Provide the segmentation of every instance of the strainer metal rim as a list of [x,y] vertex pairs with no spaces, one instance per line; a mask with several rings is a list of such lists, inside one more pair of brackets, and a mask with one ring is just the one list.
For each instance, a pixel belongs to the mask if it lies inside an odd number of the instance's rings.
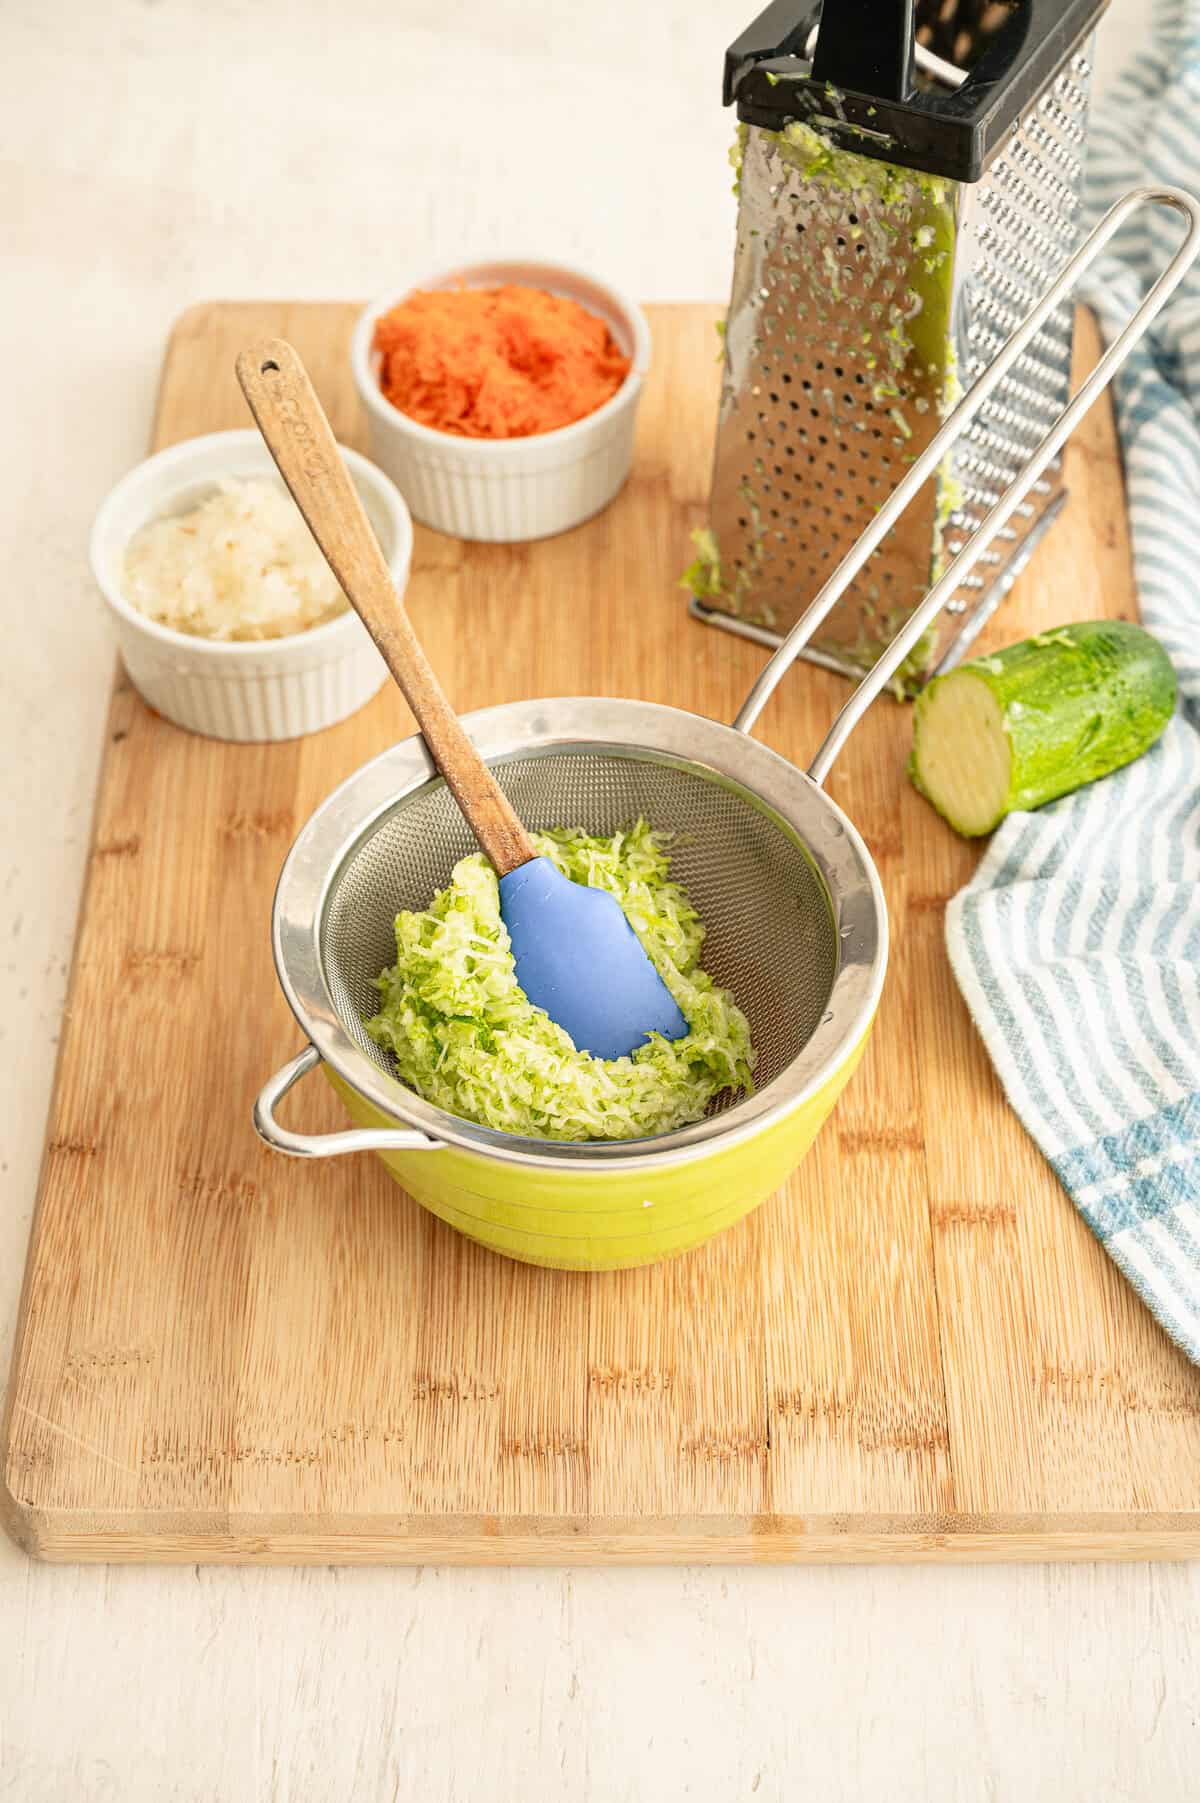
[[349,1036],[338,1017],[323,962],[323,925],[335,884],[348,858],[396,807],[441,779],[419,734],[399,742],[356,770],[317,808],[300,831],[282,867],[273,904],[272,941],[278,979],[297,1021],[322,1058],[345,1083],[384,1114],[429,1136],[429,1141],[543,1172],[594,1173],[659,1168],[734,1146],[797,1109],[832,1076],[867,1031],[876,1008],[886,970],[888,937],[886,902],[874,863],[857,829],[835,802],[805,773],[746,733],[680,709],[620,698],[568,697],[503,704],[461,716],[467,731],[490,764],[565,752],[607,752],[681,766],[730,788],[769,814],[808,850],[831,902],[838,963],[823,1019],[797,1056],[757,1094],[692,1125],[652,1139],[576,1144],[521,1137],[474,1125],[426,1102],[376,1065]]

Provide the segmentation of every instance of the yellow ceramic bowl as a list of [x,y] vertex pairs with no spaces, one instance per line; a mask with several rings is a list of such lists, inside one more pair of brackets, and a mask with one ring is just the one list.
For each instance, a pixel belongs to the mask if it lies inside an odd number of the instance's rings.
[[[866,1042],[866,1033],[832,1077],[794,1111],[750,1140],[650,1172],[577,1172],[564,1177],[517,1169],[459,1149],[378,1153],[400,1186],[432,1213],[491,1249],[524,1262],[569,1269],[607,1270],[645,1264],[691,1249],[742,1218],[778,1188],[804,1156],[858,1062]],[[388,1117],[335,1076],[330,1079],[360,1127],[388,1127]]]

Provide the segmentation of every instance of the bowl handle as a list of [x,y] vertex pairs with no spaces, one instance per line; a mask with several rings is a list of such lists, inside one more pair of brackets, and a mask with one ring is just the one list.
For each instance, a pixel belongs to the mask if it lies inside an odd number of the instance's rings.
[[357,1129],[322,1135],[309,1135],[291,1132],[275,1119],[274,1109],[296,1082],[320,1063],[320,1052],[311,1044],[267,1080],[255,1101],[253,1113],[254,1126],[261,1139],[274,1150],[295,1157],[330,1157],[362,1151],[410,1150],[431,1151],[444,1149],[443,1143],[413,1129]]

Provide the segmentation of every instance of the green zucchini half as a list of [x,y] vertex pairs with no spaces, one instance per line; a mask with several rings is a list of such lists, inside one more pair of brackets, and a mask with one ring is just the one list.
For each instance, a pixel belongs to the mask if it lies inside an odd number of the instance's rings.
[[1138,758],[1161,735],[1175,707],[1176,677],[1166,653],[1154,637],[1137,625],[1119,621],[1095,621],[1055,628],[992,655],[979,657],[930,682],[915,702],[909,773],[915,785],[955,829],[968,837],[989,833],[1012,810],[1034,809]]

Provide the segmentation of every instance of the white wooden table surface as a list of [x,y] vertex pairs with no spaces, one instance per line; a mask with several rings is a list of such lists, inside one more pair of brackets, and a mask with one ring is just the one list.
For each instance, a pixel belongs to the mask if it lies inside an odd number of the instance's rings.
[[[755,0],[539,0],[9,0],[0,7],[0,322],[4,355],[0,457],[3,652],[0,667],[0,1356],[8,1359],[85,852],[112,650],[83,561],[90,514],[110,483],[143,452],[164,334],[183,306],[213,296],[356,297],[459,257],[525,249],[589,262],[648,299],[722,297],[730,271],[729,120],[718,105],[722,47],[753,13]],[[0,1797],[26,1803],[501,1800],[840,1799],[1181,1803],[1198,1795],[1200,1567],[623,1571],[251,1571],[40,1568],[0,1541]],[[1113,0],[1100,65],[1111,71],[1146,15],[1149,0]]]

